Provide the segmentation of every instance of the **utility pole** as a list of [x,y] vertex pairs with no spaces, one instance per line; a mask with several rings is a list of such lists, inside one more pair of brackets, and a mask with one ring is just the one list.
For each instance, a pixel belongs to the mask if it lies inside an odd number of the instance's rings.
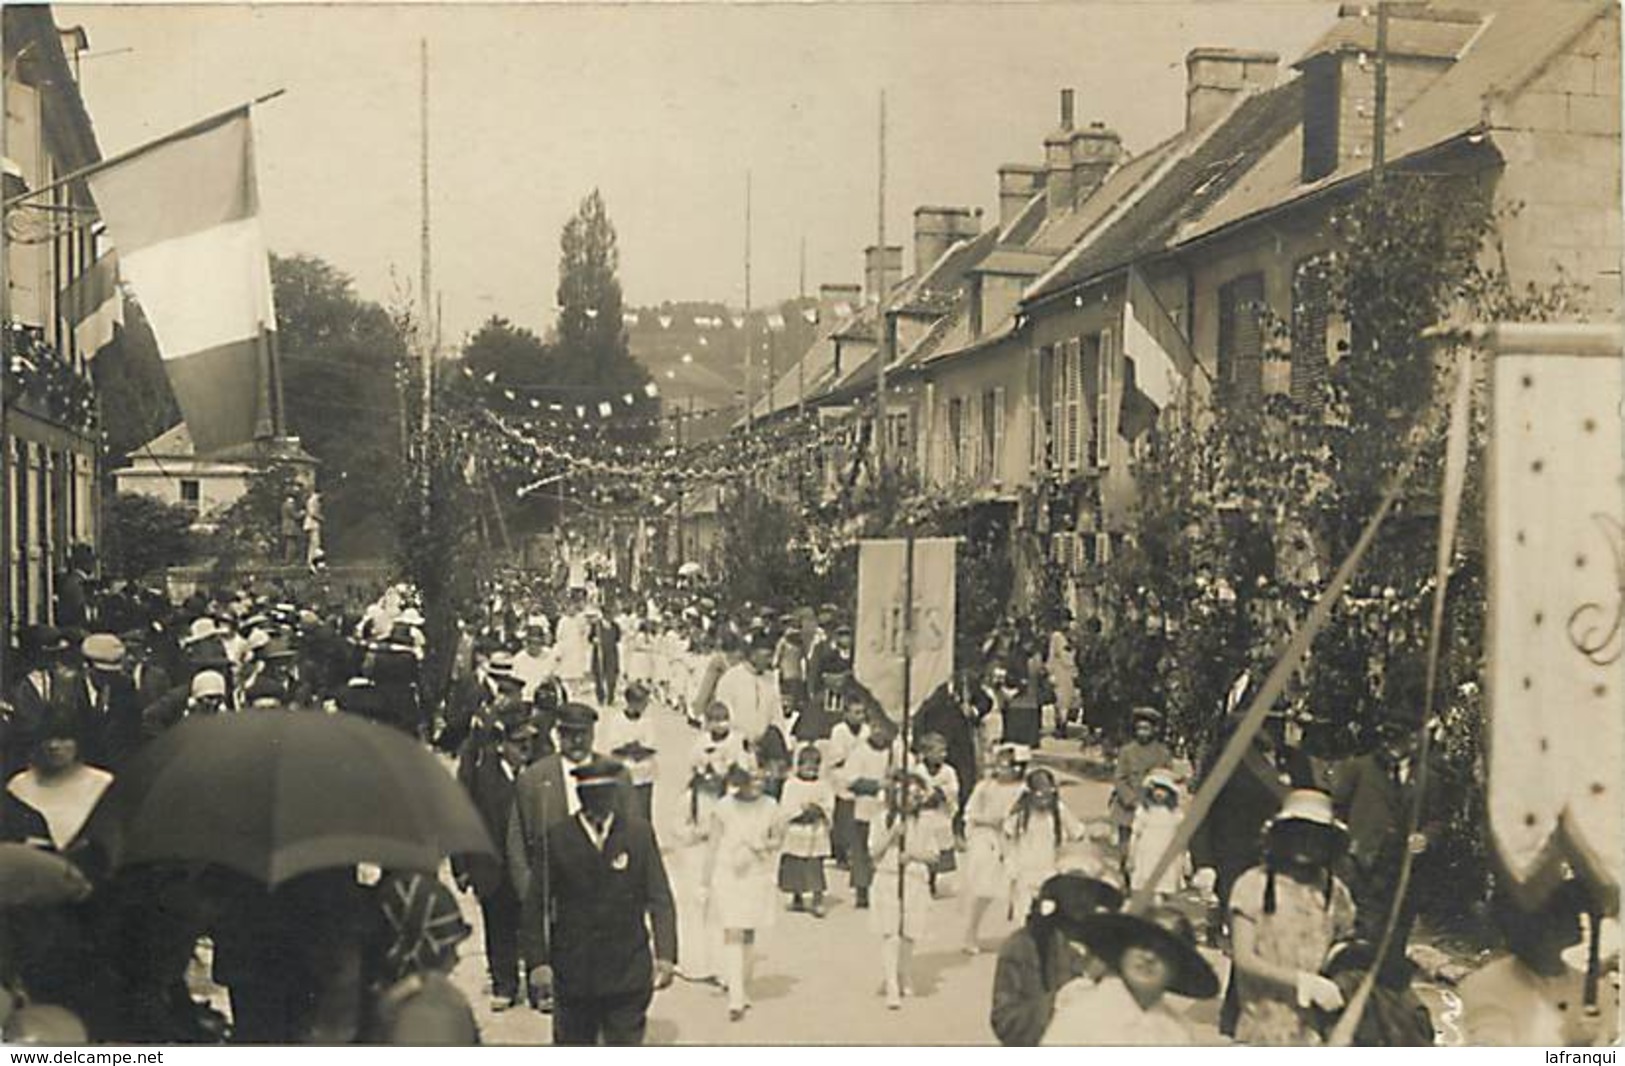
[[876,409],[872,442],[876,463],[876,478],[883,476],[886,465],[886,369],[889,356],[886,315],[886,266],[887,260],[885,202],[886,168],[886,96],[882,88],[879,98],[878,180],[877,191],[877,252],[879,259],[876,275],[877,380],[876,385]]
[[806,239],[803,235],[800,240],[799,255],[799,269],[798,296],[804,299],[806,295]]
[[429,54],[426,38],[420,38],[420,292],[421,313],[418,338],[420,349],[421,395],[419,457],[421,467],[422,513],[426,524],[430,509],[431,480],[429,453],[433,391],[434,355],[429,320],[432,288],[429,153]]
[[1372,180],[1374,185],[1381,185],[1385,176],[1388,79],[1388,59],[1389,5],[1386,0],[1379,0],[1377,12],[1375,71]]
[[751,243],[752,217],[752,173],[747,169],[746,180],[744,266],[745,300],[743,333],[744,351],[745,428],[747,436],[752,430],[753,394],[753,379],[752,370],[753,354],[751,341],[752,335]]

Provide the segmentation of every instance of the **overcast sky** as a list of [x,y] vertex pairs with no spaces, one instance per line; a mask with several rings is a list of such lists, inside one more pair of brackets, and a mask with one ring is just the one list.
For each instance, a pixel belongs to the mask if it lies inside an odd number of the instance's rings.
[[418,268],[418,40],[429,40],[434,285],[443,295],[447,339],[452,341],[495,312],[539,330],[551,322],[560,228],[589,189],[601,188],[620,238],[622,281],[629,303],[744,299],[745,173],[754,174],[753,296],[757,304],[797,294],[799,245],[805,237],[807,284],[861,281],[861,250],[876,234],[877,92],[885,87],[889,115],[887,238],[907,246],[917,204],[965,204],[996,213],[996,166],[1007,161],[1039,162],[1042,138],[1056,123],[1060,87],[1077,88],[1079,121],[1104,120],[1137,152],[1175,131],[1183,119],[1184,54],[1201,45],[1273,49],[1289,64],[1331,22],[1335,3],[1206,2],[622,5],[58,6],[58,23],[84,25],[92,51],[82,62],[82,83],[104,153],[113,153],[274,88],[288,94],[255,111],[262,202],[272,250],[318,254],[353,276],[363,296],[388,301],[398,278],[415,288]]

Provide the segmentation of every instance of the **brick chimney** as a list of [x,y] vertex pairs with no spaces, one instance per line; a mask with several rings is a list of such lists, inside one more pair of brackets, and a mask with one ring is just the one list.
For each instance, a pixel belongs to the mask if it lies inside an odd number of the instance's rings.
[[922,206],[914,211],[914,250],[916,275],[923,275],[950,248],[962,239],[974,238],[980,232],[981,210],[964,207]]
[[1053,216],[1070,209],[1073,203],[1071,140],[1074,129],[1074,90],[1067,88],[1060,91],[1060,126],[1045,138],[1046,191],[1049,214]]
[[1207,47],[1200,47],[1189,52],[1186,59],[1187,78],[1185,130],[1196,131],[1211,125],[1230,107],[1237,95],[1244,91],[1269,89],[1276,83],[1279,56],[1274,52]]
[[903,261],[903,247],[898,245],[887,245],[883,254],[880,246],[870,246],[865,249],[865,272],[864,295],[866,303],[880,301],[895,288],[902,277]]
[[854,314],[861,309],[863,296],[862,286],[858,284],[831,284],[827,283],[820,286],[818,298],[819,321],[821,325],[829,325],[839,321],[843,317],[841,308],[844,304],[846,315]]
[[1046,171],[1043,166],[1011,163],[998,168],[999,188],[999,226],[1001,230],[1008,227],[1036,194],[1045,187]]
[[1121,161],[1124,154],[1120,137],[1116,131],[1109,129],[1101,122],[1091,122],[1088,127],[1074,132],[1070,143],[1074,205],[1081,204],[1100,187],[1106,177]]

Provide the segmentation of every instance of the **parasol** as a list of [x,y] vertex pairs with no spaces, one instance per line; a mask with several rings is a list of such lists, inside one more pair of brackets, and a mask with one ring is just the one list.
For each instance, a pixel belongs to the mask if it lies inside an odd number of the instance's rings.
[[2,843],[0,847],[0,907],[42,905],[75,902],[86,897],[91,891],[91,883],[78,868],[57,854],[19,843]]
[[450,854],[496,854],[478,812],[460,785],[426,749],[396,730],[354,716],[265,709],[233,715],[189,718],[143,749],[127,763],[90,816],[79,837],[100,848],[113,867],[156,861],[208,862],[229,867],[273,886],[307,872],[370,863],[388,869],[433,872]]

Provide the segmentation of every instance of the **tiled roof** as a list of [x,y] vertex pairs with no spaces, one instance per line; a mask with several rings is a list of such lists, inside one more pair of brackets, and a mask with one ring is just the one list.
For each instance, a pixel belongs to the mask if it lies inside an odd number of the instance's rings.
[[1171,153],[1186,139],[1182,131],[1142,154],[1131,158],[1113,170],[1098,189],[1074,210],[1050,218],[1027,243],[1029,247],[1054,250],[1058,254],[1072,247],[1102,220],[1114,205],[1135,188]]
[[1023,248],[1006,248],[1000,247],[975,267],[978,273],[1035,277],[1047,270],[1058,257],[1057,253],[1048,251],[1036,251]]
[[892,302],[892,308],[901,312],[940,315],[952,311],[960,295],[965,277],[993,248],[998,238],[997,230],[988,230],[971,239],[956,242],[913,284]]
[[1205,133],[1184,141],[1180,150],[1164,156],[1165,165],[1117,216],[1066,257],[1025,295],[1026,299],[1042,299],[1165,248],[1182,222],[1197,217],[1228,190],[1301,121],[1301,81],[1297,78],[1275,88],[1243,97]]
[[[1486,17],[1482,29],[1458,62],[1427,87],[1400,116],[1388,141],[1388,159],[1395,162],[1481,129],[1493,130],[1495,101],[1513,96],[1565,45],[1613,5],[1611,0],[1555,0],[1539,3],[1523,0],[1451,0],[1454,8],[1469,6]],[[1301,183],[1301,125],[1281,140],[1249,174],[1201,216],[1193,219],[1178,233],[1178,241],[1190,240],[1367,173],[1369,158],[1350,159],[1332,174],[1310,184]]]
[[[1387,46],[1390,55],[1455,60],[1480,26],[1480,20],[1470,11],[1448,18],[1409,18],[1394,14],[1389,21]],[[1305,53],[1306,57],[1329,52],[1375,52],[1377,21],[1374,13],[1370,18],[1342,18]]]
[[224,448],[199,456],[186,423],[181,421],[127,456],[132,460],[141,458],[198,460],[230,463],[273,460],[313,464],[318,461],[301,447],[296,438],[281,438],[273,440],[257,440]]
[[1011,244],[1026,244],[1044,223],[1047,217],[1047,196],[1042,190],[1035,194],[1005,229],[1000,234],[1000,243]]

